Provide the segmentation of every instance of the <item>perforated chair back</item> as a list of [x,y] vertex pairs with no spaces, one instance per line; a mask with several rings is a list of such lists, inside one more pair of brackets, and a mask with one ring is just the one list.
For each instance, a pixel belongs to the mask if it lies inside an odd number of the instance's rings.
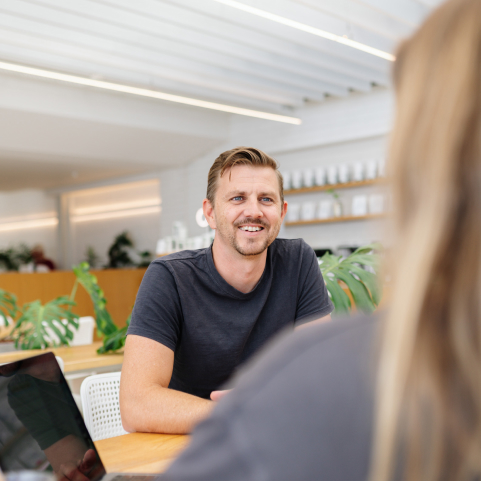
[[95,441],[125,434],[127,433],[122,426],[119,404],[119,391],[121,372],[114,372],[89,376],[82,382],[80,390],[84,420],[91,437]]

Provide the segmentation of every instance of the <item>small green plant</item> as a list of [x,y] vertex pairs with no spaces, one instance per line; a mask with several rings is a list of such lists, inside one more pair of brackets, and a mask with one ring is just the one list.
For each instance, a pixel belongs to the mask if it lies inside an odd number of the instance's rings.
[[147,250],[145,251],[139,252],[138,254],[140,258],[140,263],[139,261],[138,267],[142,268],[143,267],[148,267],[150,264],[152,260],[153,256],[151,252]]
[[88,263],[84,262],[72,267],[76,277],[76,282],[72,292],[74,297],[78,283],[82,285],[89,295],[93,303],[97,328],[97,332],[99,336],[103,336],[103,345],[96,351],[101,354],[110,351],[115,351],[121,349],[125,344],[125,339],[128,326],[130,322],[130,314],[127,320],[126,326],[122,328],[118,328],[113,321],[106,307],[107,301],[104,296],[104,294],[98,283],[96,276],[90,272]]
[[20,244],[17,248],[14,247],[10,247],[6,249],[0,250],[0,267],[7,271],[18,271],[20,266],[24,264],[27,264],[33,261],[33,258],[31,253],[31,249],[24,244]]
[[108,268],[118,268],[131,266],[135,265],[129,254],[128,249],[133,247],[133,242],[128,232],[124,231],[116,237],[108,252],[109,262],[105,267]]
[[99,335],[109,336],[118,330],[118,328],[115,324],[106,308],[106,300],[103,292],[98,283],[96,276],[89,271],[89,263],[83,262],[73,267],[73,271],[76,276],[76,280],[72,292],[71,297],[72,301],[75,296],[78,284],[82,285],[89,295],[92,301],[94,309],[97,328]]
[[94,269],[98,266],[99,262],[99,257],[97,253],[93,247],[92,246],[88,246],[86,250],[86,260],[85,260],[89,265],[90,267]]
[[20,318],[16,322],[10,335],[15,341],[15,347],[25,349],[42,349],[50,346],[67,345],[73,339],[74,331],[78,329],[79,324],[78,319],[79,316],[71,312],[71,307],[76,304],[66,296],[61,296],[43,305],[39,300],[24,304]]
[[72,307],[76,304],[74,300],[79,284],[88,292],[93,304],[98,335],[104,337],[104,342],[98,352],[103,353],[120,349],[124,346],[126,333],[130,320],[130,315],[127,321],[127,326],[120,329],[114,323],[106,307],[107,302],[95,276],[90,272],[88,263],[83,262],[73,268],[76,278],[70,296],[61,296],[44,304],[38,300],[26,303],[20,310],[17,305],[16,297],[12,294],[0,289],[0,315],[5,319],[4,324],[9,326],[9,319],[15,319],[20,312],[19,318],[14,323],[13,328],[7,337],[14,340],[15,346],[24,349],[40,349],[51,346],[69,345],[79,324],[78,315],[71,312]]
[[330,194],[335,200],[339,200],[339,195],[335,190],[331,188],[331,189],[326,190],[326,193]]
[[[382,296],[382,287],[378,275],[380,264],[380,257],[378,253],[381,249],[381,244],[372,244],[359,248],[348,257],[336,256],[326,253],[319,261],[320,268],[335,309],[333,315],[339,315],[349,313],[352,309],[351,299],[339,284],[339,280],[344,282],[351,294],[357,309],[365,313],[372,313],[380,303]],[[374,273],[364,269],[363,265],[374,270]]]

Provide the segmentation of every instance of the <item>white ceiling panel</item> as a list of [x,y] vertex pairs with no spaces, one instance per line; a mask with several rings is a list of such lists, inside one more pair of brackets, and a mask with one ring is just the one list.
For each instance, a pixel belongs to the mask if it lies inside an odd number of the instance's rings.
[[[251,11],[240,10],[230,1],[210,0],[1,0],[0,5],[0,62],[8,62],[224,104],[292,116],[303,105],[322,102],[327,97],[347,97],[352,92],[369,92],[375,85],[388,87],[392,61],[323,37],[320,31],[393,55],[397,43],[413,31],[441,0],[237,0]],[[162,121],[150,131],[137,130],[132,136],[107,121],[104,150],[120,161],[125,174],[184,164],[222,141],[227,134],[221,129],[214,135],[199,135],[196,131],[171,133],[182,124],[182,116],[198,107],[179,107],[176,114],[161,100],[143,99],[139,104],[155,103]],[[19,136],[18,149],[0,141],[0,162],[5,161],[3,172],[4,185],[19,185],[16,180],[9,184],[8,176],[17,179],[20,168],[16,170],[14,162],[34,162],[35,153],[29,152],[28,160],[20,147],[25,144]],[[78,123],[68,120],[70,113],[65,108],[65,123],[57,113],[44,113],[30,129],[33,134],[39,125],[63,125],[66,129],[64,137],[74,145],[78,136]],[[98,165],[94,178],[105,176],[115,167],[113,158],[104,158],[100,151],[79,156],[75,170],[81,172],[82,157],[88,165]],[[137,133],[149,147],[140,157],[125,147],[119,151],[114,139],[122,131],[122,139],[130,139],[134,146]],[[129,119],[129,94],[99,93],[112,103],[123,103],[123,116]],[[38,151],[39,161],[51,155],[59,160],[63,155],[53,149],[58,143],[54,137]],[[56,82],[29,77],[30,93],[44,89],[47,84],[60,88]],[[74,89],[87,99],[97,98],[90,87],[70,87],[71,93],[64,98],[75,98]],[[92,115],[84,130],[93,134],[104,122]],[[56,178],[59,184],[73,182],[68,165]],[[160,125],[171,113],[174,119],[170,133]],[[228,115],[210,111],[210,122],[216,114],[224,125]],[[19,75],[0,72],[0,85],[14,87],[1,76]],[[13,96],[11,91],[0,91],[0,103]],[[19,103],[18,111],[26,113],[21,122],[26,122],[28,105]],[[156,158],[160,145],[164,146],[163,158]],[[42,176],[31,175],[31,187]],[[73,152],[65,152],[65,159],[76,158]],[[8,123],[6,113],[0,111],[0,119]],[[278,22],[279,18],[290,21],[291,26]],[[8,115],[16,109],[10,101]],[[259,16],[259,9],[268,16]],[[121,160],[120,152],[127,153]],[[45,179],[37,185],[46,185]],[[132,129],[136,119],[132,117]]]

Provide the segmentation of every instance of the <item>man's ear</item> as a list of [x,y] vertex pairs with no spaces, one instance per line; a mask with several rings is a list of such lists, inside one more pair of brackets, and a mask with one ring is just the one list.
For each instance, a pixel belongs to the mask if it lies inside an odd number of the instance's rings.
[[216,229],[216,225],[214,208],[213,207],[210,201],[206,198],[203,201],[203,212],[206,219],[211,229]]
[[281,221],[283,221],[287,212],[288,204],[287,202],[284,202],[282,207],[281,216]]

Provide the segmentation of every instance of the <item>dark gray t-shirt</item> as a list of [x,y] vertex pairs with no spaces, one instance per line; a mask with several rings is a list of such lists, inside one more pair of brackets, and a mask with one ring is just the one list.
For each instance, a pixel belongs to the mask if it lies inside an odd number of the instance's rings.
[[145,274],[137,296],[128,333],[149,338],[165,345],[175,352],[173,372],[169,387],[178,390],[206,398],[226,382],[236,368],[247,359],[272,336],[286,326],[302,323],[325,316],[333,310],[314,252],[302,239],[291,240],[277,239],[268,247],[265,271],[257,285],[250,293],[244,294],[227,283],[217,271],[213,261],[211,248],[177,253],[154,261]]
[[270,481],[367,481],[371,454],[375,376],[379,321],[376,317],[360,317],[346,320],[337,320],[321,325],[309,326],[276,342],[274,347],[266,350],[253,360],[239,378],[233,391],[220,401],[209,418],[195,428],[189,446],[161,477],[161,481],[245,481],[249,480]]

